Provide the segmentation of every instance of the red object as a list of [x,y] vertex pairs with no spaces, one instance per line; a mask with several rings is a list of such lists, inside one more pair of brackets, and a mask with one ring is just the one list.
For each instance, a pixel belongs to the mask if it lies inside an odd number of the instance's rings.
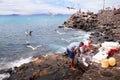
[[116,50],[118,49],[113,48],[115,49],[110,49],[110,52],[109,50],[108,55],[110,55],[118,51]]

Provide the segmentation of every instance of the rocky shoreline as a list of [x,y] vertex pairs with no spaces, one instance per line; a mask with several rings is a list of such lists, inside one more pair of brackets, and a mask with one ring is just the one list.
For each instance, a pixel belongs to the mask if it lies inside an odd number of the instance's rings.
[[73,71],[69,69],[69,62],[67,56],[59,54],[55,54],[54,52],[54,54],[46,56],[41,55],[36,57],[37,58],[33,58],[30,63],[25,64],[19,67],[14,67],[14,70],[9,71],[9,72],[11,76],[8,78],[2,79],[5,80],[79,80],[82,76],[83,74],[88,68],[83,65],[83,67],[81,64],[81,67],[77,67],[78,69],[77,71]]
[[99,13],[95,14],[92,12],[80,13],[76,13],[71,16],[67,21],[65,21],[63,25],[59,26],[61,28],[65,27],[79,29],[86,31],[90,31],[92,32],[90,38],[93,39],[94,42],[96,43],[100,43],[106,41],[119,41],[120,39],[120,10],[113,10],[115,11],[109,10],[101,10]]
[[[118,52],[114,54],[114,58],[115,57],[117,62],[116,66],[107,68],[107,69],[102,68],[100,64],[94,63],[88,67],[86,67],[82,64],[80,63],[76,65],[77,70],[75,71],[71,71],[69,68],[69,61],[67,56],[62,54],[57,54],[55,53],[51,55],[46,56],[42,55],[36,56],[38,57],[33,57],[33,58],[30,63],[28,63],[24,64],[19,67],[14,67],[14,70],[10,69],[6,70],[1,70],[0,73],[5,73],[5,72],[10,74],[10,76],[9,78],[5,78],[2,80],[120,80],[120,75],[119,77],[120,71],[120,52],[118,49]],[[120,12],[113,11],[109,11],[109,10],[107,11],[100,11],[99,13],[95,14],[93,12],[83,13],[76,13],[71,16],[67,21],[65,21],[63,25],[59,26],[60,28],[63,27],[73,28],[77,29],[81,29],[85,31],[90,31],[92,32],[90,38],[93,39],[94,43],[101,43],[105,41],[119,41],[120,39],[120,31],[119,33],[120,27]]]
[[[120,53],[118,52],[114,54],[115,59],[116,57],[117,65],[113,67],[110,67],[106,68],[106,69],[101,67],[101,64],[95,63],[94,63],[90,65],[89,66],[89,67],[84,66],[82,63],[77,64],[76,66],[77,70],[75,71],[70,70],[69,67],[69,61],[67,56],[60,54],[55,54],[55,53],[51,55],[45,56],[41,55],[36,57],[32,59],[30,63],[23,64],[22,66],[18,67],[14,67],[14,70],[10,70],[10,69],[6,72],[9,72],[10,76],[9,78],[5,78],[2,80],[120,80],[120,75],[119,77],[120,71]],[[2,72],[1,70],[0,72]]]

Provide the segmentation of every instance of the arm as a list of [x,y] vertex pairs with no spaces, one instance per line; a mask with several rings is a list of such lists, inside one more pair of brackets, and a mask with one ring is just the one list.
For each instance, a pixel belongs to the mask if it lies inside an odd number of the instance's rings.
[[89,51],[92,52],[93,52],[93,51],[90,44],[87,46],[86,46]]
[[87,48],[90,52],[92,50],[90,46],[87,46]]
[[76,49],[73,49],[73,53],[76,54]]
[[79,54],[77,55],[80,57],[83,53],[79,48],[78,51]]

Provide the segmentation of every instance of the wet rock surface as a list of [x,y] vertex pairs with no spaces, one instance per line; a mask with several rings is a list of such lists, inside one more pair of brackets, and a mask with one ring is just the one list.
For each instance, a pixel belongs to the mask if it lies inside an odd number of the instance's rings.
[[[52,54],[54,55],[50,55],[46,57],[42,56],[40,56],[37,60],[33,60],[32,62],[25,64],[19,67],[15,67],[15,70],[11,71],[13,72],[9,74],[12,75],[7,79],[3,79],[6,80],[79,80],[83,74],[87,69],[86,67],[86,69],[83,67],[85,67],[84,65],[76,69],[78,70],[74,71],[73,71],[69,69],[69,64],[68,59],[67,57],[60,54]],[[82,70],[83,68],[84,70]]]

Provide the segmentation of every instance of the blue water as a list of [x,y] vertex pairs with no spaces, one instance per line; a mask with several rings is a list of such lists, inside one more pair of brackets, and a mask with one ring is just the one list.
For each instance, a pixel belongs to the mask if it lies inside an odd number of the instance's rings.
[[[67,20],[69,16],[44,16],[40,15],[42,16],[0,16],[0,67],[2,67],[2,68],[10,63],[14,61],[19,60],[22,58],[27,58],[31,56],[34,56],[42,54],[62,53],[65,51],[65,47],[69,44],[74,41],[83,41],[87,38],[89,33],[83,31],[70,29],[59,28],[57,27],[63,23],[63,22]],[[42,47],[38,47],[37,50],[33,51],[31,48],[27,47],[26,46],[26,41],[29,41],[30,43],[33,47],[41,45],[40,46]],[[28,31],[32,30],[32,36],[26,36],[25,31],[29,30]],[[63,33],[62,35],[57,32]]]

